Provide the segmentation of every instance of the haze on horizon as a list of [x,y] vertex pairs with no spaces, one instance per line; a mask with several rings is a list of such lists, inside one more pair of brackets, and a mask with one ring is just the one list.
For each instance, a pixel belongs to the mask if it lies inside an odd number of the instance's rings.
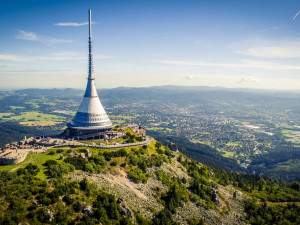
[[110,88],[122,86],[137,87],[168,85],[199,86],[217,86],[233,88],[248,88],[290,90],[300,90],[300,16],[296,16],[300,9],[300,2],[295,0],[279,1],[262,0],[242,1],[163,0],[143,1],[134,0],[128,1],[73,1],[69,0],[56,2],[50,1],[20,0],[0,1],[0,24],[1,28],[0,43],[0,88],[85,88],[88,62],[88,8],[92,9],[93,28],[92,26],[94,67],[97,88]]

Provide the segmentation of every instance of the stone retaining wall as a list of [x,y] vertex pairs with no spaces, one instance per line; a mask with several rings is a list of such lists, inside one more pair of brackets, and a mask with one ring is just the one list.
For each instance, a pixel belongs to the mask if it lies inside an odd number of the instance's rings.
[[21,162],[24,161],[27,155],[30,151],[25,152],[24,154],[14,157],[0,157],[0,164],[9,165],[16,164]]

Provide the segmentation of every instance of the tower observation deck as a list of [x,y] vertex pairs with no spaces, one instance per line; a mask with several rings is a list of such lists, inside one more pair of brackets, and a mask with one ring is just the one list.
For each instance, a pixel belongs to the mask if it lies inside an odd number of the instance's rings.
[[88,79],[85,94],[80,106],[76,114],[71,123],[68,124],[67,133],[69,134],[66,136],[70,136],[82,134],[88,134],[110,130],[112,128],[112,124],[103,107],[98,96],[94,82],[95,80],[93,73],[92,47],[91,28],[91,10],[89,10],[89,58],[88,75]]

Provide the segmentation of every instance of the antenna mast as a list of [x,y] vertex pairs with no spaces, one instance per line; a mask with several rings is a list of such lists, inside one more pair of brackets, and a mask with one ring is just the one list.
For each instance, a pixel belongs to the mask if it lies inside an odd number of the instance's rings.
[[89,9],[89,72],[88,79],[90,80],[94,79],[92,75],[93,71],[92,64],[93,64],[92,59],[92,45],[91,30],[91,9]]

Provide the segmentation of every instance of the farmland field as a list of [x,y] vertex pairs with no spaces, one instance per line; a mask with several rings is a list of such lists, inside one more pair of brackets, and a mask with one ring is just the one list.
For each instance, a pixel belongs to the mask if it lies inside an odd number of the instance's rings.
[[48,126],[53,125],[64,122],[65,121],[65,117],[52,114],[47,114],[35,111],[31,111],[27,112],[24,112],[19,115],[15,115],[12,113],[2,113],[0,114],[0,118],[2,118],[2,120],[9,121],[16,121],[23,125],[32,126]]

